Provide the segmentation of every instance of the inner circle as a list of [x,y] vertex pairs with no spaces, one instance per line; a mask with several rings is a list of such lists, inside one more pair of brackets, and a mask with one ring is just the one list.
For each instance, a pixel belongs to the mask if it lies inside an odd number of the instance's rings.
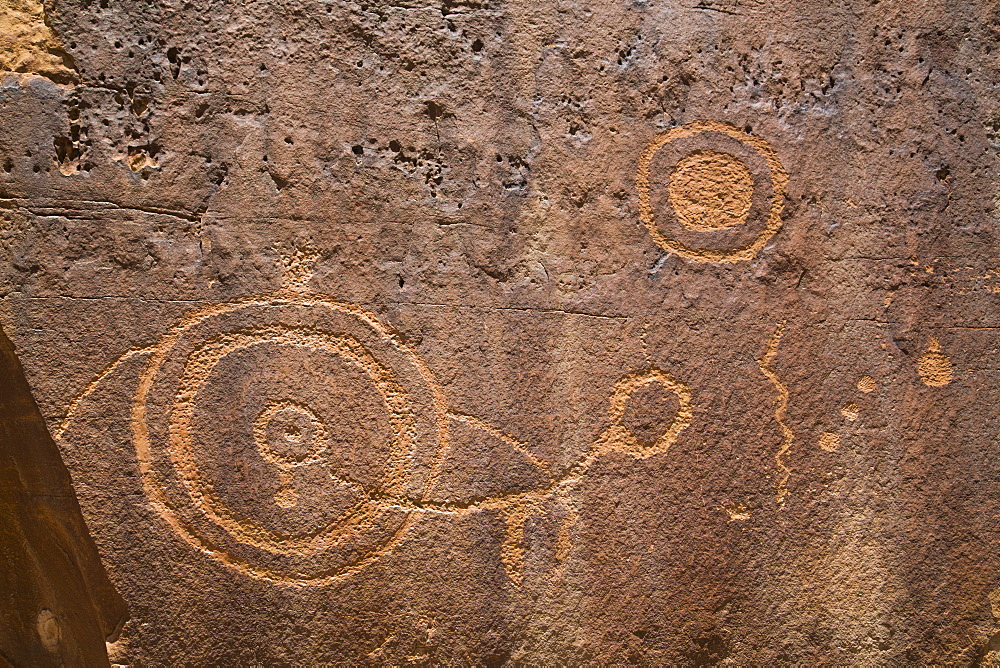
[[289,466],[316,460],[326,445],[326,435],[322,424],[315,414],[307,407],[289,402],[269,403],[254,422],[254,441],[262,456],[272,463]]
[[731,228],[745,223],[752,204],[753,180],[751,172],[743,162],[730,154],[709,150],[700,150],[687,155],[677,163],[670,177],[668,189],[668,198],[682,226],[689,230],[706,232]]

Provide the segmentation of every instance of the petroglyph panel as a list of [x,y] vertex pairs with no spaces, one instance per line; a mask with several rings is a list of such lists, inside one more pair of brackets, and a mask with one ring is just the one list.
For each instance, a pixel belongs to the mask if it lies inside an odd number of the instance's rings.
[[133,618],[108,650],[119,665],[513,664],[774,665],[987,664],[995,652],[1000,565],[998,414],[997,119],[992,8],[957,4],[851,7],[809,2],[482,3],[204,2],[194,13],[170,2],[60,0],[0,4],[0,25],[16,24],[0,56],[0,314],[70,471],[89,528]]

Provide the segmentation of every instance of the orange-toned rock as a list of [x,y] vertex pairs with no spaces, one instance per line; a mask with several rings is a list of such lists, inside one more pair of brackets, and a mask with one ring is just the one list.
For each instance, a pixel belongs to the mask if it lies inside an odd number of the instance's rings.
[[116,662],[147,665],[482,664],[966,664],[992,661],[1000,570],[1000,392],[997,174],[1000,124],[997,10],[987,3],[726,0],[347,2],[60,0],[46,4],[51,35],[74,68],[70,79],[27,70],[0,79],[0,319],[19,346],[33,388],[73,475],[83,512],[134,617],[113,649]]
[[69,474],[35,404],[10,341],[0,329],[0,462],[0,645],[0,663],[16,666],[97,666],[108,663],[105,641],[114,637],[126,620],[126,606],[107,578],[95,546],[87,530],[76,499]]

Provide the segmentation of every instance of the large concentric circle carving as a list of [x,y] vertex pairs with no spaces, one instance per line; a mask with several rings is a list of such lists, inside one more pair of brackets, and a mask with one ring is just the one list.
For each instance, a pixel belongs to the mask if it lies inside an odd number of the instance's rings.
[[131,416],[140,470],[147,495],[169,524],[186,539],[229,565],[255,576],[290,582],[322,583],[359,570],[395,546],[415,519],[413,509],[431,487],[447,436],[444,400],[427,367],[373,315],[353,305],[311,295],[288,295],[271,299],[252,299],[209,307],[188,316],[161,339],[141,376]]
[[640,218],[654,241],[663,249],[694,261],[727,263],[753,259],[782,225],[781,215],[788,176],[775,152],[767,142],[734,126],[716,121],[697,121],[668,131],[657,136],[640,155],[636,179]]

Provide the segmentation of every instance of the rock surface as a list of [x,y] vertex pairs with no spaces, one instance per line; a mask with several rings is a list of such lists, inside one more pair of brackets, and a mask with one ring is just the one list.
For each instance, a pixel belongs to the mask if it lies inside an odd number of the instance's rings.
[[146,665],[372,663],[922,664],[996,661],[1000,581],[998,162],[1000,147],[1000,5],[994,2],[692,0],[391,2],[111,0],[4,1],[36,24],[24,39],[2,42],[0,93],[0,319],[18,345],[31,383],[72,473],[84,513],[133,618],[112,650],[113,661]]
[[126,621],[126,605],[109,582],[74,495],[71,479],[32,396],[9,338],[0,330],[0,456],[0,598],[0,666],[99,666],[108,664],[105,639],[114,636]]

